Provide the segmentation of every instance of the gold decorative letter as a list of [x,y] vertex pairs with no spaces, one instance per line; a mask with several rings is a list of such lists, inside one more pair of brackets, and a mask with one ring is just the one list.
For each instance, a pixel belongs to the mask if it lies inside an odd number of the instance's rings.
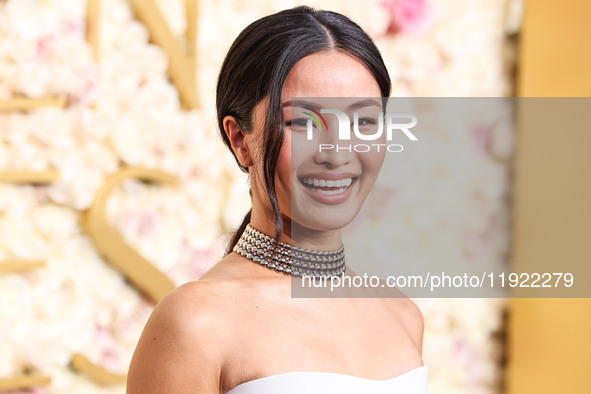
[[70,363],[71,367],[75,370],[87,376],[91,380],[102,385],[114,385],[126,383],[126,374],[114,374],[99,366],[97,366],[92,363],[84,356],[80,354],[75,354]]
[[59,178],[59,172],[56,170],[48,170],[41,172],[15,171],[0,171],[0,183],[24,184],[39,183],[51,183],[57,181]]
[[161,171],[136,168],[129,168],[107,178],[97,193],[93,204],[84,215],[84,229],[92,238],[97,248],[107,259],[112,264],[126,276],[134,284],[154,301],[158,302],[161,298],[176,287],[167,277],[126,243],[120,234],[108,224],[105,214],[105,209],[108,198],[112,190],[126,179],[136,179],[169,184],[176,184],[176,179],[172,176]]
[[100,61],[99,40],[99,30],[100,8],[100,0],[88,0],[87,6],[86,29],[86,38],[93,50],[93,54],[96,61]]
[[47,376],[39,375],[33,375],[23,374],[11,377],[5,378],[0,378],[0,391],[17,390],[30,388],[38,386],[48,386],[51,382],[51,378]]
[[54,106],[62,108],[66,106],[66,100],[59,98],[38,98],[40,99],[27,98],[21,97],[23,98],[17,98],[6,100],[0,100],[0,112],[19,111],[26,111],[37,108],[41,107]]
[[179,93],[184,106],[190,109],[196,108],[198,104],[196,90],[196,36],[195,38],[196,11],[195,0],[186,1],[187,7],[188,28],[187,32],[188,38],[188,48],[184,49],[181,43],[176,39],[168,26],[157,5],[154,0],[129,0],[133,8],[137,18],[145,24],[149,30],[151,35],[152,41],[163,48],[167,54],[169,59],[169,74]]
[[[150,33],[152,41],[167,53],[169,64],[169,76],[177,89],[184,107],[188,109],[198,108],[196,81],[196,0],[185,0],[188,23],[187,34],[187,46],[176,39],[154,0],[129,0],[137,19],[146,25]],[[87,8],[87,39],[92,46],[97,60],[100,58],[98,38],[99,34],[99,0],[89,0]]]
[[0,274],[12,273],[16,273],[38,268],[44,267],[45,263],[42,261],[6,261],[4,262],[0,262]]

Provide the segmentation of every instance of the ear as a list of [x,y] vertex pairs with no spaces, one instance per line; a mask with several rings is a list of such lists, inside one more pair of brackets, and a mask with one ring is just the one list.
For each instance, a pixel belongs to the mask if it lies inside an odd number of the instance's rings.
[[232,149],[241,165],[245,167],[251,167],[253,164],[252,154],[247,142],[246,133],[242,130],[233,116],[225,116],[223,122],[224,130],[230,142]]

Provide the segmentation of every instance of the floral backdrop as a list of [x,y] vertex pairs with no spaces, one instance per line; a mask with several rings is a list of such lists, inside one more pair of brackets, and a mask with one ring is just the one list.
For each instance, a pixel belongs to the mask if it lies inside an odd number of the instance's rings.
[[[198,0],[197,79],[201,108],[194,110],[182,109],[177,91],[167,78],[167,57],[162,49],[150,43],[147,28],[135,19],[127,0],[101,0],[100,62],[94,59],[92,49],[85,37],[87,3],[82,0],[0,0],[0,101],[22,96],[34,98],[52,96],[66,98],[67,106],[0,112],[0,260],[43,260],[46,266],[24,272],[0,274],[0,379],[32,370],[52,377],[52,384],[18,393],[125,393],[125,385],[99,386],[68,367],[72,354],[80,353],[111,372],[124,374],[142,329],[154,305],[140,294],[99,254],[81,225],[81,217],[107,176],[131,165],[166,171],[179,179],[176,186],[151,185],[127,180],[110,196],[106,215],[131,246],[178,285],[198,278],[221,257],[227,236],[249,208],[248,181],[223,148],[216,129],[214,105],[215,80],[227,48],[242,29],[258,17],[303,3],[285,0]],[[504,96],[512,94],[515,36],[519,29],[521,6],[520,0],[370,0],[311,0],[304,4],[345,13],[367,30],[380,47],[393,79],[393,96]],[[425,318],[425,363],[430,366],[430,393],[498,393],[502,388],[502,343],[498,340],[504,308],[502,301],[485,299],[435,300],[419,299]],[[456,230],[470,246],[492,216],[507,217],[510,208],[505,202],[513,143],[511,134],[498,138],[484,131],[464,136],[475,143],[463,148],[482,159],[477,174],[468,180],[466,199],[469,208],[447,213],[461,216]],[[42,171],[56,168],[61,176],[55,183],[18,185],[1,182],[2,171]],[[174,34],[181,38],[187,28],[184,0],[157,0]],[[484,253],[502,262],[508,240],[493,238],[485,241]],[[494,191],[482,205],[471,200],[470,190],[486,189],[492,178]],[[496,224],[506,231],[506,220]]]

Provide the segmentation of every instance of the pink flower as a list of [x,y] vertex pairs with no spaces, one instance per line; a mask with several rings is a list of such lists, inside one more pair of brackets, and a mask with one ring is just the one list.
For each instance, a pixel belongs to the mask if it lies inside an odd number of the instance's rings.
[[391,18],[387,33],[394,34],[399,32],[420,33],[424,31],[430,25],[432,14],[431,0],[383,0],[383,5],[389,13]]

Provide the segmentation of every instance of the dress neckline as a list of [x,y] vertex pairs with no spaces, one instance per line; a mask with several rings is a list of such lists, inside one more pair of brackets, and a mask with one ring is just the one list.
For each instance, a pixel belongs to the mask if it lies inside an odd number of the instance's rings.
[[234,390],[248,385],[270,380],[281,377],[297,375],[313,375],[332,376],[347,379],[359,380],[377,383],[386,383],[410,374],[428,367],[426,365],[422,365],[394,377],[381,380],[379,379],[373,379],[361,377],[353,375],[339,373],[329,372],[301,371],[288,372],[275,374],[251,380],[241,383],[231,389],[226,393],[230,393]]

